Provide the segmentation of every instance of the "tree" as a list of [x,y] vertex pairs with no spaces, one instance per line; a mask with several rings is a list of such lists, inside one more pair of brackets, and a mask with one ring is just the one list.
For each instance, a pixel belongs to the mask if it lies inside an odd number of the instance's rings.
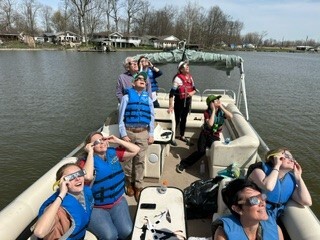
[[205,40],[204,44],[211,47],[212,45],[221,44],[221,41],[223,41],[223,35],[228,21],[227,20],[228,16],[225,14],[223,12],[218,6],[214,6],[209,9],[209,10],[205,26],[206,26],[205,35]]
[[38,12],[41,7],[41,5],[35,0],[24,0],[24,2],[22,4],[22,14],[25,20],[25,27],[24,31],[34,37],[37,30],[37,22],[36,20]]
[[142,0],[126,0],[124,3],[124,5],[127,17],[127,28],[126,33],[129,34],[130,34],[131,26],[133,20],[136,16],[137,13],[141,12],[141,8],[142,9],[144,4]]
[[[89,8],[89,4],[94,0],[70,0],[72,4],[76,7],[79,19],[80,34],[81,34],[83,40],[85,41],[86,45],[88,45],[87,32],[86,17],[87,11],[88,13],[91,9]],[[83,27],[83,32],[82,30]]]
[[12,30],[13,26],[12,26],[14,18],[13,18],[15,2],[14,0],[1,0],[0,3],[0,29],[4,29],[8,32]]
[[52,14],[53,10],[52,7],[44,5],[41,9],[40,14],[40,15],[42,19],[43,29],[44,27],[45,32],[52,32],[52,23],[51,18],[52,20]]
[[133,29],[134,30],[132,31],[141,36],[146,34],[148,31],[149,20],[151,19],[150,10],[150,5],[149,1],[145,1],[144,3],[143,1],[143,6],[141,10],[141,14],[138,14],[132,21],[134,25]]
[[146,28],[146,34],[150,35],[159,36],[174,34],[175,18],[175,16],[178,11],[177,9],[172,6],[165,6],[165,7],[156,11],[151,11],[148,15],[146,20],[148,24]]
[[86,20],[88,26],[89,32],[92,38],[93,33],[98,30],[102,30],[103,22],[103,17],[105,13],[105,11],[102,5],[103,5],[103,2],[100,0],[96,0],[89,5],[89,8],[92,9],[89,13],[88,11],[86,18],[87,18],[87,22]]

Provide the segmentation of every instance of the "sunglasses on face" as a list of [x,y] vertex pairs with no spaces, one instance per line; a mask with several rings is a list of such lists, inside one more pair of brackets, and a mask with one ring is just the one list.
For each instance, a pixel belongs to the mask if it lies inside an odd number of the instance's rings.
[[[67,181],[71,181],[77,178],[77,177],[81,177],[85,175],[86,175],[86,173],[85,169],[82,169],[74,173],[68,175],[64,177],[64,180]],[[53,190],[54,190],[56,186],[58,187],[61,181],[59,180],[57,180],[53,185]]]
[[295,161],[295,160],[292,155],[288,153],[285,151],[284,150],[283,154],[285,158],[291,160],[291,161]]
[[146,81],[144,77],[139,77],[134,80],[136,81],[140,80],[145,82]]
[[94,141],[92,146],[95,146],[101,144],[106,140],[108,139],[106,138],[102,138]]
[[67,181],[71,181],[79,177],[84,177],[82,176],[86,175],[86,173],[85,169],[82,169],[74,173],[68,175],[64,177],[64,180]]
[[244,200],[243,200],[238,201],[239,206],[240,205],[244,205],[243,204],[248,206],[252,206],[259,205],[263,202],[261,201],[266,201],[267,197],[265,194],[258,194],[260,195],[249,197],[248,199]]

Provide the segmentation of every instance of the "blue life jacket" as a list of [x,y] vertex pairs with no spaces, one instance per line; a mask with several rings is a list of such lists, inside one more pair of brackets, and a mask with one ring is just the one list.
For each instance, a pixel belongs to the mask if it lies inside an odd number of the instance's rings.
[[132,126],[137,125],[141,126],[142,125],[149,126],[151,119],[151,112],[149,104],[149,97],[148,92],[147,92],[143,90],[140,95],[139,95],[135,89],[131,88],[132,89],[128,89],[128,102],[124,115],[124,121],[126,125],[128,125]]
[[[267,196],[267,208],[268,210],[272,210],[277,209],[275,210],[280,211],[279,214],[276,214],[278,217],[285,207],[285,205],[291,197],[294,191],[296,186],[296,182],[294,176],[292,172],[288,172],[282,179],[278,179],[276,184],[273,190],[265,193]],[[264,163],[262,163],[262,169],[267,176],[271,173],[273,167],[268,164]]]
[[[69,231],[63,236],[68,238],[66,239],[74,240],[79,239],[83,239],[85,235],[87,226],[88,226],[93,206],[94,201],[90,187],[84,185],[83,193],[84,195],[86,208],[85,209],[77,199],[72,195],[68,193],[64,198],[61,204],[62,208],[68,213],[71,219],[71,224],[72,222],[71,228],[73,231],[69,233]],[[44,202],[40,208],[38,216],[39,218],[43,214],[45,210],[58,196],[60,192],[58,191],[55,193]]]
[[108,147],[106,154],[106,161],[99,156],[95,154],[94,157],[94,168],[96,173],[94,182],[92,188],[92,190],[96,206],[106,205],[108,204],[112,204],[118,200],[124,193],[124,184],[125,176],[118,158],[116,153],[116,149],[112,147]]
[[155,78],[152,69],[148,68],[147,70],[147,74],[149,79],[151,83],[151,91],[154,92],[158,91],[159,87],[158,88],[158,83]]
[[[223,228],[226,235],[227,235],[227,239],[231,240],[235,239],[240,240],[246,240],[248,239],[238,218],[233,215],[228,215],[230,216],[221,217],[220,220],[222,220],[223,224]],[[262,229],[262,239],[265,240],[275,240],[279,239],[278,231],[278,227],[276,222],[274,218],[270,217],[265,221],[260,221],[260,222]]]

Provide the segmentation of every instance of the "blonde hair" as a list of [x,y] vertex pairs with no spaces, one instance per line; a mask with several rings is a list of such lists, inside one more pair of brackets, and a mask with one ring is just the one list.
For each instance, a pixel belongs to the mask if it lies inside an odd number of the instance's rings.
[[275,149],[274,149],[267,152],[265,159],[266,164],[267,163],[271,163],[273,164],[275,159],[275,155],[278,155],[276,154],[286,151],[290,151],[287,148],[283,147]]

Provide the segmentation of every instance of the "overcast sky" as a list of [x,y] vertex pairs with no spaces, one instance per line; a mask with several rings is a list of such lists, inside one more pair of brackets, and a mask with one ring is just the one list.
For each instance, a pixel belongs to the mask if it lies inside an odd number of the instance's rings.
[[[225,14],[227,14],[231,16],[233,20],[238,20],[244,23],[242,34],[243,35],[249,32],[259,32],[257,33],[267,32],[267,36],[264,38],[272,38],[278,40],[300,40],[313,39],[320,43],[320,19],[319,15],[320,11],[320,0],[190,0],[192,1],[208,10],[212,6],[219,6]],[[181,6],[185,6],[188,0],[149,0],[151,4],[155,9],[164,7],[166,5]],[[54,9],[58,9],[59,0],[39,0],[41,3],[52,6]]]

